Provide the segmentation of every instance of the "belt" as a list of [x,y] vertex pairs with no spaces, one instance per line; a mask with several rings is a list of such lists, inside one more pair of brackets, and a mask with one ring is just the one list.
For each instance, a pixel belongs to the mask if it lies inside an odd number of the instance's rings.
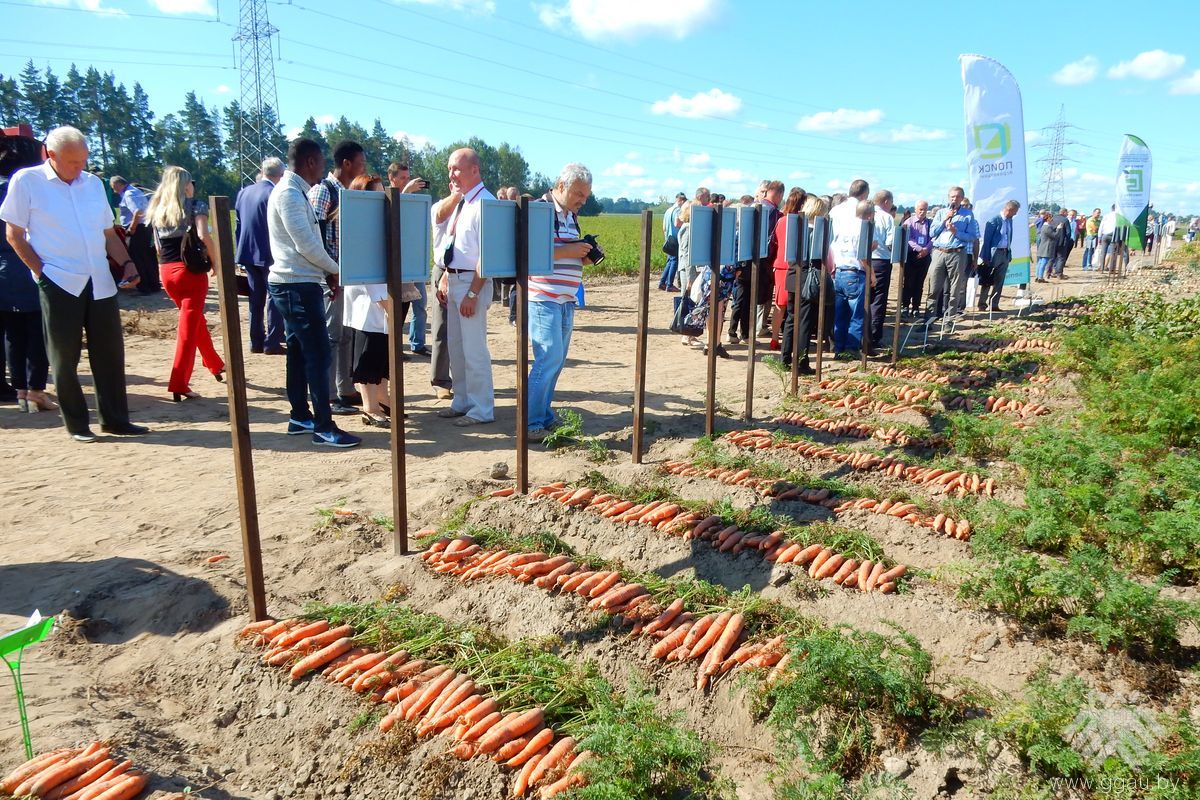
[[462,270],[450,268],[443,268],[448,272],[458,274],[466,274],[468,273],[473,274],[477,271],[472,269],[468,270]]
[[1011,249],[1008,247],[995,247],[994,250],[997,251],[1008,251]]
[[943,252],[961,252],[964,248],[958,247],[960,248],[954,248],[936,247],[933,249]]

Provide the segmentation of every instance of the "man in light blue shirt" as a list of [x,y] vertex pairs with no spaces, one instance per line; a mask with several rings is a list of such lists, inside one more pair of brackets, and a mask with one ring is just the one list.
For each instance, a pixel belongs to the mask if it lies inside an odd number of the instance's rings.
[[991,219],[986,225],[980,257],[980,267],[990,274],[990,281],[986,286],[981,284],[977,307],[981,312],[989,308],[993,311],[999,311],[1000,299],[1008,267],[1011,261],[1011,245],[1014,235],[1013,219],[1020,208],[1020,203],[1015,200],[1010,200],[1005,203],[1000,214]]
[[979,238],[979,227],[971,209],[964,206],[964,190],[956,185],[948,191],[948,206],[939,210],[932,223],[930,233],[932,237],[933,251],[929,279],[928,299],[937,314],[959,315],[964,311],[968,272],[974,256],[975,245]]
[[668,242],[675,236],[675,254],[668,252],[665,266],[660,278],[659,289],[663,291],[677,291],[676,280],[678,265],[678,216],[687,199],[685,194],[677,193],[675,203],[664,214],[663,222],[664,242]]
[[140,280],[136,288],[141,294],[155,294],[161,290],[161,283],[151,227],[144,222],[149,202],[144,193],[120,176],[111,176],[109,184],[116,198],[121,227],[125,230],[127,248],[139,274]]

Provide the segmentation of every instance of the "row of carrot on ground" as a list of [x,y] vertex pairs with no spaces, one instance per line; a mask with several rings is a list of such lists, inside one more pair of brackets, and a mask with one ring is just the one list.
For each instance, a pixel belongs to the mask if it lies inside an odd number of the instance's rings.
[[[1158,585],[1120,567],[1119,549],[1108,550],[1096,533],[1053,546],[1031,536],[1048,439],[1094,421],[1090,396],[1109,375],[1077,374],[1088,337],[1110,337],[1103,320],[1113,311],[1103,302],[1066,307],[1065,351],[1051,359],[1049,338],[1028,339],[1044,352],[991,344],[969,348],[1000,353],[945,354],[906,369],[882,368],[858,381],[830,381],[784,403],[772,424],[697,442],[690,457],[661,464],[662,480],[629,488],[593,473],[571,487],[562,482],[536,488],[526,502],[556,504],[646,533],[706,543],[729,558],[756,556],[785,569],[803,570],[819,586],[902,596],[913,579],[954,591],[941,575],[896,562],[855,522],[872,513],[903,522],[917,535],[945,535],[962,541],[965,577],[956,588],[963,602],[994,608],[1023,622],[1048,648],[1063,635],[1089,640],[1159,677],[1171,673],[1155,700],[1163,734],[1142,762],[1093,764],[1073,746],[1068,725],[1097,702],[1085,682],[1039,670],[1019,697],[934,679],[932,657],[905,631],[883,634],[820,623],[802,614],[803,603],[770,601],[746,587],[738,591],[692,578],[639,571],[574,549],[553,531],[514,531],[472,524],[468,505],[426,536],[422,562],[431,573],[462,581],[509,580],[577,599],[611,635],[624,635],[671,676],[687,668],[697,692],[744,691],[757,721],[776,744],[768,779],[778,799],[908,795],[903,781],[879,769],[882,752],[907,746],[979,748],[981,738],[1011,748],[1026,769],[986,778],[995,796],[1051,797],[1054,778],[1098,778],[1087,793],[1108,797],[1192,797],[1200,786],[1197,721],[1170,706],[1169,693],[1180,688],[1178,630],[1160,622],[1165,615],[1187,624],[1189,609],[1171,604],[1158,590],[1178,573],[1160,568]],[[513,797],[731,797],[735,789],[714,765],[719,747],[656,703],[650,669],[644,683],[616,686],[598,667],[555,642],[505,639],[482,629],[388,601],[314,607],[301,617],[250,624],[242,637],[295,681],[317,672],[367,699],[370,716],[387,735],[444,736],[458,758],[489,758],[510,774]],[[742,487],[763,498],[747,510],[726,501],[685,501],[671,486],[680,477]],[[1099,583],[1051,598],[1056,579],[1080,573],[1079,561]],[[1020,589],[1041,599],[1034,611],[1008,605],[1003,593]],[[1051,387],[1054,375],[1072,372],[1083,399]],[[786,500],[820,510],[819,522],[792,519]],[[879,401],[922,416],[922,424],[875,421],[897,413]],[[1139,601],[1119,609],[1102,608],[1105,594]],[[1189,513],[1171,496],[1159,499],[1161,512]],[[71,772],[96,755],[70,754]],[[1145,343],[1112,340],[1115,349]]]

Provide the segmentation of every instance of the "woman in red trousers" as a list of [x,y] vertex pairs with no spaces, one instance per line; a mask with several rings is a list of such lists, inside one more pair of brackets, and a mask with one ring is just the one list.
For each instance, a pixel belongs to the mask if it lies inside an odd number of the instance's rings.
[[179,309],[176,348],[168,386],[174,401],[200,398],[189,386],[198,349],[204,366],[219,381],[224,381],[224,363],[213,344],[204,315],[204,306],[209,284],[207,272],[192,272],[183,264],[182,247],[189,227],[193,227],[211,256],[213,244],[209,235],[207,203],[194,198],[194,185],[188,172],[176,166],[167,166],[147,211],[148,222],[152,225],[164,290]]

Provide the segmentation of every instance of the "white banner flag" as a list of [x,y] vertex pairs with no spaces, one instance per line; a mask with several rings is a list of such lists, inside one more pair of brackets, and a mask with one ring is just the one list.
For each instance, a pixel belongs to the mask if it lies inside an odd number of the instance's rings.
[[1150,150],[1142,139],[1127,133],[1123,141],[1118,164],[1118,174],[1116,188],[1116,208],[1119,224],[1130,226],[1128,246],[1131,250],[1142,250],[1145,246],[1150,200],[1152,161]]
[[982,235],[987,222],[997,216],[1007,201],[1016,200],[1022,205],[1013,225],[1012,258],[1004,281],[1005,285],[1027,284],[1030,279],[1030,244],[1027,232],[1028,196],[1022,102],[1019,88],[1012,74],[997,61],[979,55],[960,55],[964,91],[965,127],[969,176],[968,195]]

